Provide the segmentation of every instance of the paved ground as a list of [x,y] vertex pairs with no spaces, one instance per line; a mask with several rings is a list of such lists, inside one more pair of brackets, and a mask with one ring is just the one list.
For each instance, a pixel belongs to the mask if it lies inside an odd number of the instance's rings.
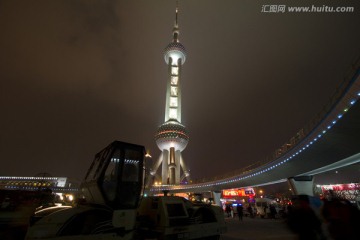
[[296,240],[297,236],[290,231],[285,224],[284,220],[278,219],[262,219],[258,217],[254,218],[244,217],[242,222],[237,219],[239,218],[225,218],[227,225],[228,229],[227,233],[223,234],[220,239],[223,240],[263,240]]

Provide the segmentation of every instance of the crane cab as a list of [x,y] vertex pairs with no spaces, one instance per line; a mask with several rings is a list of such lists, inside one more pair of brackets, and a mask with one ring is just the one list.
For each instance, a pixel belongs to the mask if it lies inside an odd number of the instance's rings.
[[142,146],[116,141],[115,141],[97,154],[88,171],[83,182],[80,187],[85,198],[88,203],[103,204],[115,209],[137,209],[141,195],[141,192],[143,184],[143,165],[145,153],[144,147]]
[[96,155],[80,187],[86,202],[75,207],[52,213],[42,218],[29,228],[26,237],[27,240],[34,239],[102,239],[106,238],[111,239],[132,239],[134,231],[136,219],[136,211],[140,201],[143,184],[145,147],[118,141],[115,141],[108,146]]

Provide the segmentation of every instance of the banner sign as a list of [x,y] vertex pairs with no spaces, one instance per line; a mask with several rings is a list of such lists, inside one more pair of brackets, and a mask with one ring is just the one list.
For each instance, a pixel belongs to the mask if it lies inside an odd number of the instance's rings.
[[223,190],[222,193],[223,198],[243,197],[247,196],[248,197],[253,197],[255,196],[255,192],[254,192],[253,188],[247,188],[245,189],[231,189]]

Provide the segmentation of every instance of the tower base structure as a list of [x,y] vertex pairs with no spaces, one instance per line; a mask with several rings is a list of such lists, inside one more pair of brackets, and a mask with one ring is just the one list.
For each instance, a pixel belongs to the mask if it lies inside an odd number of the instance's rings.
[[[154,164],[149,174],[154,177],[154,182],[158,178],[162,185],[177,185],[181,184],[184,180],[190,181],[190,173],[185,164],[180,151],[173,148],[169,150],[163,150],[156,162]],[[159,168],[161,164],[161,174],[159,177],[156,173]]]

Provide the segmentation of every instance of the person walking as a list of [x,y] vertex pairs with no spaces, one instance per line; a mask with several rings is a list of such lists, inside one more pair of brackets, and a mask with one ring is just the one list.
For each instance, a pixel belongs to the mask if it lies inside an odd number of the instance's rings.
[[276,217],[277,212],[275,207],[272,203],[270,206],[270,215],[272,219],[275,219]]
[[247,209],[249,213],[249,215],[252,219],[254,217],[253,212],[253,210],[250,204],[249,205]]
[[264,212],[264,216],[266,219],[267,215],[267,208],[268,208],[266,204],[263,209]]
[[238,204],[237,207],[237,212],[239,219],[239,221],[242,221],[243,219],[243,208],[242,204]]
[[230,205],[227,204],[225,208],[225,212],[227,213],[227,217],[230,217],[231,215],[231,210]]

